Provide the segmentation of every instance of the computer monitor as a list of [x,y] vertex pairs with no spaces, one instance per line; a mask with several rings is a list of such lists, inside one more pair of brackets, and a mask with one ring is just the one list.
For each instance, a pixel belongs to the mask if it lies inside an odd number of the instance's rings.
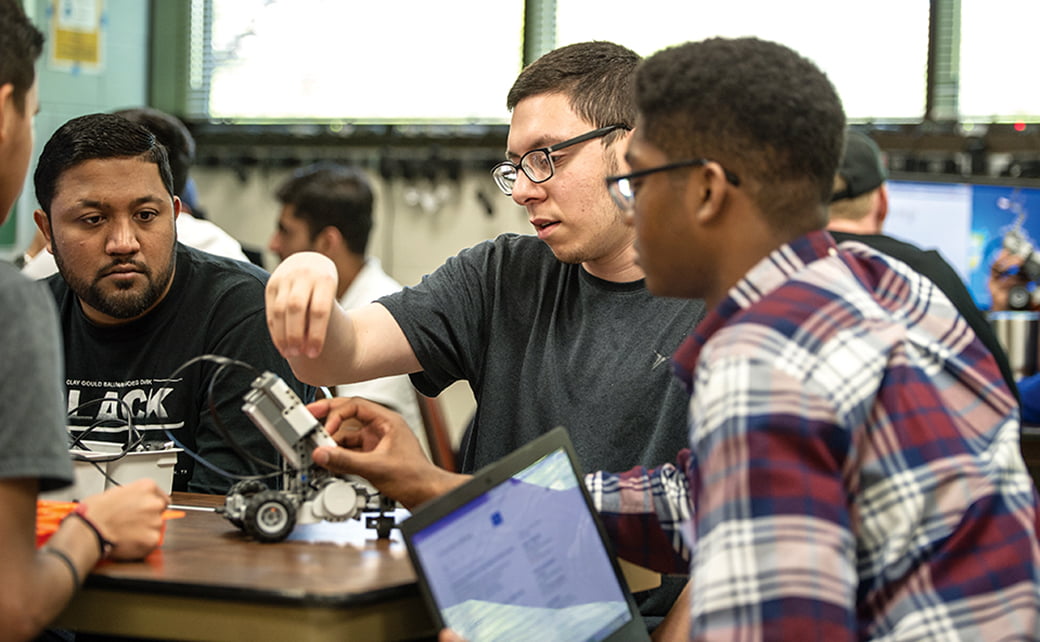
[[1000,249],[1004,235],[1015,223],[1020,213],[1024,216],[1022,229],[1033,241],[1040,240],[1040,188],[1020,186],[929,180],[888,180],[889,210],[883,230],[886,234],[905,240],[925,249],[937,249],[962,277],[980,309],[987,310],[992,306],[987,284],[990,266]]

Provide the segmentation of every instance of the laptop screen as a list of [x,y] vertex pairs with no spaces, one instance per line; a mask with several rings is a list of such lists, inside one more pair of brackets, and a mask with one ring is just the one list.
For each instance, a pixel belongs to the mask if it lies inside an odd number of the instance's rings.
[[478,473],[470,483],[418,511],[402,528],[428,600],[432,600],[442,623],[471,641],[513,639],[606,640],[621,631],[644,630],[591,505],[568,444],[550,447],[545,437]]

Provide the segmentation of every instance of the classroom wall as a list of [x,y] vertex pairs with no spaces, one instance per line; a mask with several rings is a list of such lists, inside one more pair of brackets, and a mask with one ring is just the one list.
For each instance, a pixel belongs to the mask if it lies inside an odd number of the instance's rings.
[[[460,250],[504,232],[530,233],[526,212],[495,188],[489,173],[481,171],[465,171],[457,183],[446,179],[432,183],[426,180],[392,179],[388,181],[366,171],[373,185],[375,196],[375,223],[369,249],[371,254],[380,258],[385,270],[404,284],[413,284]],[[191,171],[198,187],[199,201],[207,216],[245,244],[264,250],[265,267],[273,269],[278,259],[266,249],[277,222],[280,207],[273,195],[278,186],[291,174],[292,169],[258,169],[246,170],[216,167],[197,167]],[[485,201],[493,208],[490,214],[485,207]]]

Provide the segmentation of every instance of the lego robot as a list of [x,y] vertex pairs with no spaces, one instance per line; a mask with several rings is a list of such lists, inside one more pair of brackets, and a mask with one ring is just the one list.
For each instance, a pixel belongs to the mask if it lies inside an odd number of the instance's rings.
[[335,475],[313,463],[311,453],[316,446],[337,445],[286,383],[274,373],[265,372],[254,380],[244,399],[243,411],[281,454],[285,468],[283,490],[272,490],[259,480],[243,480],[233,485],[226,496],[224,505],[216,511],[254,539],[263,542],[276,542],[284,540],[296,525],[323,521],[341,521],[352,518],[360,519],[361,512],[377,512],[378,516],[368,516],[365,526],[375,529],[379,538],[387,539],[395,523],[391,513],[395,504],[382,496],[362,478]]

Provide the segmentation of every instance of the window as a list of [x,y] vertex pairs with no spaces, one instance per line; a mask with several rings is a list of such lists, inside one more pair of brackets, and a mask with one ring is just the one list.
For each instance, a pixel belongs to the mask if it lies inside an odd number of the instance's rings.
[[504,99],[521,65],[523,0],[441,0],[437,2],[343,2],[339,0],[194,0],[192,8],[192,55],[188,73],[193,90],[204,92],[204,113],[194,115],[237,122],[283,122],[288,121],[505,123],[508,119]]
[[919,0],[873,0],[869,4],[820,0],[792,0],[784,3],[773,0],[731,0],[727,2],[675,2],[671,0],[639,0],[638,5],[618,0],[560,0],[557,5],[557,45],[595,39],[613,40],[647,56],[664,47],[714,36],[755,36],[785,44],[810,59],[826,73],[838,91],[850,120],[920,121],[925,111],[929,16],[929,3]]
[[1033,60],[1036,27],[1040,20],[1040,3],[1033,0],[961,0],[960,79],[959,110],[962,121],[993,122],[1035,121],[1040,119],[1040,84],[1034,76],[1035,64]]
[[[935,14],[943,59],[935,63],[933,117],[974,122],[1040,120],[1040,85],[1028,77],[1033,27],[1040,22],[1040,2],[1028,0],[874,0],[867,4],[821,0],[733,0],[715,3],[665,0],[484,0],[442,0],[438,2],[345,2],[341,0],[190,0],[191,18],[179,27],[160,19],[157,35],[171,31],[152,59],[162,59],[179,39],[192,41],[186,70],[154,72],[152,82],[180,84],[153,103],[190,118],[238,123],[284,123],[288,122],[422,124],[507,123],[504,98],[522,64],[526,6],[530,46],[546,49],[585,40],[613,40],[646,55],[672,45],[713,36],[752,35],[784,43],[817,63],[835,84],[851,122],[918,123],[925,119],[928,85],[929,19]],[[167,12],[182,3],[155,3],[152,11]]]

